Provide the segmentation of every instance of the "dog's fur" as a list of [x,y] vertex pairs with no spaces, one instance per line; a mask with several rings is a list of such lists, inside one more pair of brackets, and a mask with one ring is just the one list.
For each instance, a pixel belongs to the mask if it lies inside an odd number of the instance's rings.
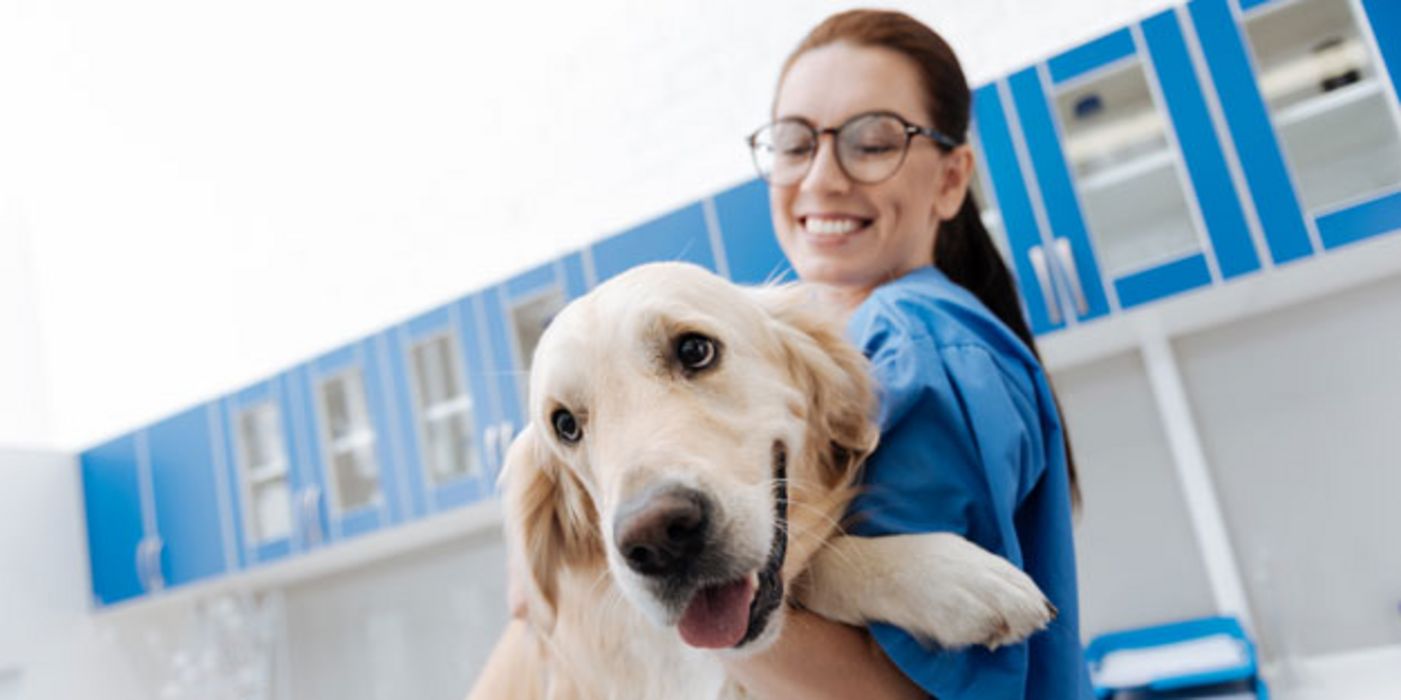
[[[527,620],[514,620],[474,689],[473,698],[722,698],[743,692],[727,682],[716,654],[749,654],[770,644],[783,623],[784,605],[769,614],[752,610],[745,639],[732,649],[703,651],[684,644],[675,626],[700,588],[729,580],[756,580],[756,572],[779,563],[777,589],[826,617],[855,624],[888,621],[945,647],[1008,644],[1044,627],[1055,612],[1021,570],[950,533],[864,539],[842,535],[838,525],[853,495],[860,465],[878,442],[874,398],[866,362],[799,287],[740,288],[689,264],[644,265],[609,281],[561,311],[544,334],[534,357],[530,386],[530,424],[512,445],[502,474],[508,544],[522,564],[528,598]],[[706,499],[711,529],[697,571],[664,583],[635,571],[618,544],[618,524],[654,490],[681,487]],[[713,339],[717,354],[712,366],[692,373],[677,360],[678,342],[689,333]],[[557,434],[551,417],[562,408],[575,416],[583,436],[572,444]],[[786,467],[787,523],[775,478]],[[779,538],[786,538],[787,556],[778,555]]]

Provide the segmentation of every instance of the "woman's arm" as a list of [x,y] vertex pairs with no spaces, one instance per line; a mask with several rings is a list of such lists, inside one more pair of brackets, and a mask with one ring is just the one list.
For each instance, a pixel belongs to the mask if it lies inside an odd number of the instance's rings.
[[928,695],[901,672],[864,629],[830,621],[805,610],[789,610],[779,638],[770,648],[756,655],[741,657],[726,655],[722,657],[730,676],[744,686],[751,695],[766,700],[786,700],[790,698],[846,700],[857,697],[870,700],[927,699]]

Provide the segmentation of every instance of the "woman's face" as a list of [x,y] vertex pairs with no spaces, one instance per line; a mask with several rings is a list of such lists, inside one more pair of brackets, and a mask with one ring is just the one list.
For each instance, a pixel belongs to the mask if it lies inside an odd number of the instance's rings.
[[[972,164],[969,148],[964,145],[945,155],[929,138],[915,136],[902,167],[890,178],[874,185],[855,183],[844,174],[836,160],[833,139],[823,135],[807,175],[794,185],[770,187],[773,222],[781,247],[802,280],[830,285],[860,301],[875,287],[919,267],[932,264],[934,241],[939,222],[956,214],[962,202]],[[875,111],[890,111],[917,125],[933,127],[915,64],[904,55],[888,49],[837,43],[805,52],[797,58],[782,81],[775,104],[775,119],[798,117],[821,129],[838,127],[855,115]]]

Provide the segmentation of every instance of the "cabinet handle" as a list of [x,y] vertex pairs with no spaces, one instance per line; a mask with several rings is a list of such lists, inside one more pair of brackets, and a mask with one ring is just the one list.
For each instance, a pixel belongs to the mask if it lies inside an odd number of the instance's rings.
[[149,561],[148,567],[152,590],[159,591],[165,587],[160,558],[163,548],[163,540],[158,536],[152,536],[149,541],[148,552],[147,556]]
[[499,451],[498,445],[498,439],[499,427],[496,423],[486,427],[484,434],[484,448],[485,458],[487,462],[486,466],[489,472],[495,472],[499,471],[498,455]]
[[320,489],[315,486],[309,486],[302,490],[300,508],[300,512],[303,529],[303,537],[308,547],[313,547],[321,543],[323,536],[320,528],[318,508],[320,499]]
[[1028,256],[1041,293],[1049,321],[1053,325],[1059,325],[1062,321],[1060,309],[1051,280],[1045,253],[1041,245],[1034,245],[1028,251]]
[[149,564],[147,555],[148,539],[143,537],[139,542],[135,550],[134,562],[139,584],[142,591],[146,591],[150,590]]
[[514,426],[512,422],[508,420],[500,422],[500,431],[498,437],[498,471],[500,466],[504,466],[514,434]]
[[1080,277],[1073,257],[1070,242],[1064,237],[1054,239],[1054,250],[1070,282],[1073,299],[1078,315],[1082,317],[1088,314],[1088,305]]
[[162,547],[160,539],[154,536],[148,536],[141,539],[136,549],[135,560],[139,583],[143,592],[151,592],[161,590],[164,586],[163,576],[160,570],[159,561],[159,553]]

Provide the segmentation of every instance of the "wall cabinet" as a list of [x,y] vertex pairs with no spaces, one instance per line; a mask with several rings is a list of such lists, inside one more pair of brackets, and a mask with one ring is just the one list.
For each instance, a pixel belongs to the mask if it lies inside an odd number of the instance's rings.
[[217,403],[208,403],[186,411],[128,435],[120,436],[80,455],[94,596],[97,605],[108,605],[169,587],[180,586],[227,572],[235,566],[225,476],[217,466],[220,458],[214,446],[223,439]]
[[[1018,280],[1028,323],[1037,335],[1067,332],[1165,299],[1322,255],[1339,246],[1401,229],[1401,112],[1395,83],[1401,68],[1401,4],[1392,0],[1192,0],[974,89],[972,139],[979,166],[972,186],[985,224]],[[747,285],[795,278],[774,236],[766,184],[756,178],[609,237],[216,400],[87,450],[81,458],[95,599],[103,606],[236,570],[291,558],[331,544],[491,497],[509,440],[526,424],[527,379],[535,347],[548,322],[571,300],[636,264],[687,260]]]

